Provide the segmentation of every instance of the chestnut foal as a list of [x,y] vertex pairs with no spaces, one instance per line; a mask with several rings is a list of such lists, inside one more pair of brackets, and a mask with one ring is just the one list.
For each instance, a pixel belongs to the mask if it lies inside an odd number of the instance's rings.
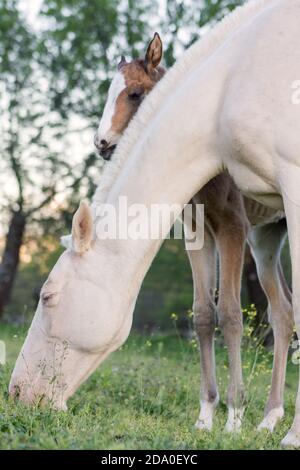
[[[281,249],[286,237],[286,225],[284,213],[267,208],[258,203],[243,197],[228,174],[224,173],[216,177],[191,199],[196,204],[205,204],[205,247],[198,251],[188,251],[194,282],[194,323],[201,349],[201,410],[196,425],[199,429],[211,430],[213,423],[213,414],[219,400],[215,371],[214,344],[214,334],[217,318],[224,335],[225,343],[228,349],[230,374],[227,398],[229,412],[225,430],[230,432],[238,430],[241,426],[243,411],[243,383],[240,351],[243,327],[240,299],[240,293],[245,241],[249,243],[256,262],[260,282],[268,299],[268,315],[274,334],[274,358],[271,388],[265,410],[265,416],[259,427],[273,431],[276,424],[283,416],[283,398],[286,364],[289,345],[293,330],[293,318],[291,302],[291,295],[283,274],[280,258]],[[160,64],[162,56],[162,42],[157,32],[149,45],[144,59],[135,59],[127,63],[123,56],[118,66],[118,71],[111,84],[107,100],[95,140],[95,144],[101,156],[108,161],[124,130],[144,98],[162,77],[165,71]],[[219,258],[219,295],[217,305],[215,301],[217,253]]]

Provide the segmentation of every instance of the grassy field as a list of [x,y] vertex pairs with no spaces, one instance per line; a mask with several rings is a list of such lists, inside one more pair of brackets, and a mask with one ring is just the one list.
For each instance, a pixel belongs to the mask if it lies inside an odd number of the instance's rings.
[[197,346],[195,340],[182,340],[178,335],[143,337],[132,334],[126,344],[109,358],[81,388],[69,402],[69,409],[67,413],[48,410],[32,409],[12,403],[7,396],[7,387],[11,369],[25,334],[10,327],[0,325],[0,338],[7,343],[8,364],[0,369],[0,449],[229,449],[278,449],[280,441],[291,424],[298,372],[298,368],[289,361],[286,389],[286,416],[274,434],[256,433],[255,428],[262,419],[265,399],[269,385],[272,360],[271,354],[246,342],[243,355],[244,372],[247,390],[245,419],[242,432],[236,436],[228,436],[223,430],[226,418],[226,409],[224,401],[228,372],[226,352],[217,340],[217,362],[221,403],[217,412],[214,428],[211,434],[194,429],[193,425],[196,420],[198,412],[199,366]]

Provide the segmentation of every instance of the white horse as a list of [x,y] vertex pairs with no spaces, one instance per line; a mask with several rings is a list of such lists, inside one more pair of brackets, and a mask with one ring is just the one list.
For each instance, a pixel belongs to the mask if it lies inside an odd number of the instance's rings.
[[[293,333],[293,316],[291,302],[291,293],[284,277],[280,259],[281,250],[287,234],[285,216],[284,212],[268,208],[253,200],[243,197],[228,173],[223,173],[210,180],[191,200],[192,205],[202,204],[205,206],[204,231],[205,245],[200,249],[187,249],[193,275],[194,287],[193,316],[194,324],[200,347],[201,371],[200,414],[195,426],[202,430],[212,430],[214,413],[219,401],[219,396],[215,370],[214,341],[215,328],[217,319],[224,336],[225,343],[228,349],[229,375],[227,394],[228,418],[224,429],[229,432],[238,431],[241,426],[244,409],[244,390],[241,357],[241,346],[243,323],[240,300],[240,294],[245,242],[247,238],[255,259],[260,282],[268,299],[268,316],[274,332],[274,356],[271,386],[265,408],[265,416],[258,429],[267,429],[272,432],[284,413],[283,403],[286,365],[290,341]],[[104,159],[109,160],[124,131],[143,100],[163,76],[165,71],[161,65],[163,46],[159,36],[156,32],[146,51],[145,57],[127,62],[123,56],[118,66],[118,70],[111,84],[103,114],[94,141],[99,153]],[[219,276],[218,303],[215,302],[215,291],[217,286],[216,253],[219,257]],[[188,233],[198,226],[192,216],[192,227],[185,221]],[[68,236],[66,248],[71,243]]]
[[[249,197],[275,209],[285,210],[291,250],[293,284],[293,309],[298,336],[300,332],[300,292],[297,283],[300,272],[300,211],[298,186],[300,181],[300,107],[295,105],[291,97],[293,83],[299,78],[300,0],[260,0],[251,2],[230,15],[202,40],[193,45],[157,85],[142,104],[124,134],[115,152],[113,161],[106,166],[101,185],[95,193],[93,205],[94,213],[106,201],[118,210],[119,196],[126,195],[129,206],[137,201],[149,208],[152,203],[169,204],[171,213],[173,203],[178,203],[177,216],[186,202],[212,178],[227,169],[240,190]],[[54,267],[42,289],[40,303],[11,378],[10,393],[27,403],[34,403],[42,397],[50,400],[53,406],[66,408],[66,401],[106,357],[124,342],[130,331],[134,306],[143,279],[172,222],[164,224],[161,240],[101,239],[101,232],[95,239],[93,228],[98,221],[86,204],[82,204],[73,219],[73,248],[65,251]],[[298,392],[295,419],[290,431],[283,441],[284,445],[300,446],[300,393]]]

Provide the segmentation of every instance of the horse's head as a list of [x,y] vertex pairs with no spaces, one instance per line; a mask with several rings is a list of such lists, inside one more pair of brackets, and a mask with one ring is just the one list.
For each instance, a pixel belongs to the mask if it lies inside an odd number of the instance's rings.
[[164,74],[165,70],[160,64],[162,56],[162,43],[159,36],[156,32],[148,47],[144,59],[135,59],[127,63],[123,55],[118,66],[118,70],[110,86],[107,99],[97,133],[94,140],[96,148],[101,156],[108,160],[116,146],[123,132],[145,96],[147,95]]
[[[118,269],[117,257],[108,250],[103,257],[93,238],[93,226],[91,210],[87,204],[82,204],[73,218],[72,236],[73,240],[72,248],[63,253],[52,270],[41,291],[40,299],[35,316],[15,366],[9,386],[11,396],[16,397],[26,404],[36,404],[44,401],[59,409],[66,409],[66,401],[106,357],[126,340],[131,326],[132,317],[125,305],[131,306],[132,300],[126,297],[126,291],[122,297],[122,301],[115,297],[115,289],[119,290],[116,280]],[[99,267],[106,273],[103,280],[99,274]]]

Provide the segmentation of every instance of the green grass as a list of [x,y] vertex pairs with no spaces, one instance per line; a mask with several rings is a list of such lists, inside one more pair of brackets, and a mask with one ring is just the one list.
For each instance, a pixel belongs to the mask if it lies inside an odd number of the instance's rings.
[[221,397],[221,402],[216,415],[213,432],[210,434],[196,430],[193,426],[198,414],[199,370],[198,351],[194,341],[182,340],[177,335],[145,337],[132,335],[126,344],[109,358],[80,389],[69,402],[68,413],[28,408],[8,400],[7,387],[11,370],[24,336],[20,331],[0,325],[0,338],[6,342],[8,355],[8,364],[0,369],[0,449],[229,449],[277,449],[292,420],[298,368],[289,361],[286,390],[286,417],[273,435],[264,432],[258,434],[255,429],[262,418],[265,401],[270,382],[272,359],[271,353],[249,346],[244,347],[243,356],[244,371],[247,390],[245,418],[242,432],[236,436],[229,436],[223,430],[226,419],[225,397],[228,371],[226,350],[217,342],[218,381]]

